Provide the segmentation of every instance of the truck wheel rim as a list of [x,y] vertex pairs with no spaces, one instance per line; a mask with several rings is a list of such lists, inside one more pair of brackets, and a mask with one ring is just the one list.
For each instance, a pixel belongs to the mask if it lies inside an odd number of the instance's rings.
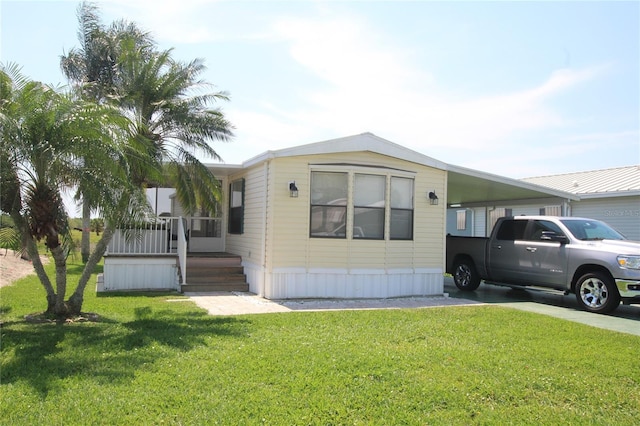
[[581,299],[585,305],[591,308],[600,308],[605,304],[608,298],[608,291],[605,284],[601,280],[594,278],[590,278],[583,282],[580,287],[580,291]]
[[468,285],[470,281],[470,277],[471,273],[469,267],[465,266],[466,265],[462,265],[457,268],[456,272],[456,276],[458,280],[458,282],[464,286]]

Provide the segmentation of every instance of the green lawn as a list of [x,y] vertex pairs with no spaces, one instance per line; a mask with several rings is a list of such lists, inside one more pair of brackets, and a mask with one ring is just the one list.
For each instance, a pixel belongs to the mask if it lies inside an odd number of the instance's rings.
[[[539,315],[490,306],[451,307],[413,310],[305,312],[213,318],[177,294],[141,294],[96,297],[91,288],[87,291],[85,310],[100,314],[100,321],[63,324],[26,324],[23,316],[44,309],[44,294],[34,277],[0,291],[0,308],[2,312],[0,379],[0,421],[3,425],[62,424],[74,425],[159,424],[264,424],[275,425],[308,424],[336,425],[353,424],[397,425],[402,424],[636,424],[640,418],[640,337],[616,333]],[[79,267],[72,265],[70,275],[79,274]]]

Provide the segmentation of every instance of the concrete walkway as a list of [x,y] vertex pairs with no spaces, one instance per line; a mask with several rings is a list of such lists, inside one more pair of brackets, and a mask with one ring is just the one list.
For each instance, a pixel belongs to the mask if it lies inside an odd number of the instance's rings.
[[435,297],[414,297],[383,299],[364,299],[342,300],[337,299],[305,300],[288,300],[276,301],[263,298],[252,293],[234,292],[184,293],[199,306],[213,315],[228,316],[236,315],[304,311],[388,309],[427,308],[431,307],[496,304],[507,307],[551,316],[596,327],[640,336],[640,305],[620,306],[613,314],[607,315],[594,314],[578,309],[574,295],[565,296],[554,294],[517,290],[482,284],[477,291],[470,293],[458,291],[449,279],[445,279],[445,296]]
[[413,297],[385,299],[323,299],[285,300],[277,301],[265,299],[252,293],[236,292],[211,292],[207,293],[184,293],[200,307],[206,310],[212,315],[235,315],[303,311],[350,310],[381,309],[400,309],[475,304],[482,304],[479,302],[442,296],[434,297]]

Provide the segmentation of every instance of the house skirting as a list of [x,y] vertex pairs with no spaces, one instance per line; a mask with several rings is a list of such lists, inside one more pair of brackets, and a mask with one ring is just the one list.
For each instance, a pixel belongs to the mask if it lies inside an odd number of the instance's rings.
[[439,296],[444,294],[443,269],[435,268],[370,269],[316,268],[275,268],[270,273],[260,266],[247,262],[243,262],[246,276],[250,287],[250,291],[268,299],[321,298],[342,298],[346,299],[365,298],[385,298],[415,296]]
[[175,256],[104,256],[104,274],[98,279],[97,292],[137,290],[179,290],[179,284]]

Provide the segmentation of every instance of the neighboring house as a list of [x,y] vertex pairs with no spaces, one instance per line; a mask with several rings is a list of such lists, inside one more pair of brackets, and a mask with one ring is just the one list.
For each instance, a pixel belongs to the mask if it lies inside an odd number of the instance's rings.
[[[167,253],[158,255],[118,247],[127,244],[120,238],[105,257],[104,290],[117,290],[135,288],[179,288],[189,284],[189,273],[183,256],[197,256],[199,252],[225,252],[239,257],[250,291],[269,299],[306,298],[382,298],[419,295],[442,295],[445,248],[447,202],[473,205],[477,203],[544,203],[563,206],[578,198],[570,194],[528,183],[449,165],[368,133],[264,153],[240,165],[209,164],[225,192],[219,218],[187,217],[180,221],[181,209],[174,200],[170,218],[165,218],[158,235],[171,235],[166,241]],[[173,283],[157,285],[162,279],[153,274],[168,274],[165,267],[171,267],[170,257],[174,257]],[[179,281],[176,277],[176,255],[180,258],[178,271],[183,271]]]
[[640,241],[640,164],[623,167],[529,178],[523,179],[523,181],[567,192],[579,196],[579,200],[571,202],[569,215],[598,219],[607,222],[630,239]]

